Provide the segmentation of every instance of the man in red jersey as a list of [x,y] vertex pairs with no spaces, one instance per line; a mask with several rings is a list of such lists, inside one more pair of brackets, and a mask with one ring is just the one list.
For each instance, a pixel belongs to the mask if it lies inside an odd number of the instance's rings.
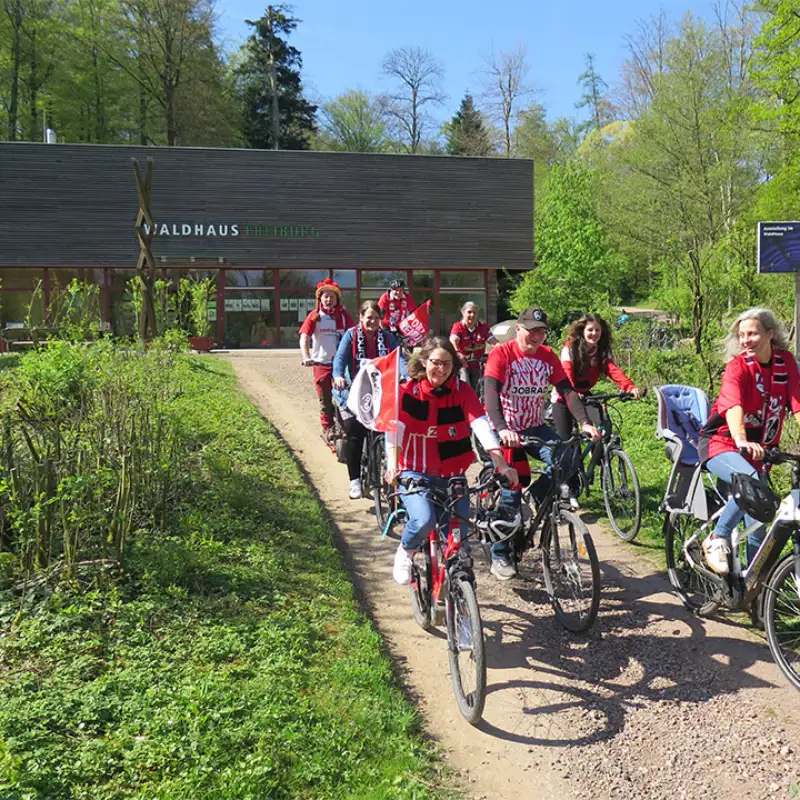
[[382,324],[393,333],[398,333],[398,324],[415,310],[417,306],[411,294],[405,289],[405,283],[401,278],[390,281],[389,289],[378,299],[378,305],[382,312],[383,316]]
[[[542,310],[531,306],[519,315],[515,339],[496,346],[489,355],[484,373],[486,411],[502,442],[506,461],[517,470],[523,484],[530,482],[528,454],[521,444],[520,433],[548,441],[560,441],[558,435],[543,422],[545,396],[553,386],[562,397],[583,432],[595,440],[600,437],[599,431],[591,425],[581,398],[573,388],[555,352],[544,344],[548,330],[547,314]],[[508,541],[493,545],[491,572],[500,580],[509,580],[516,572],[508,559]],[[573,455],[562,448],[542,448],[531,449],[530,455],[543,461],[550,471],[554,455],[562,462]],[[550,477],[547,473],[538,479],[531,490],[535,498],[542,499],[549,489]],[[503,502],[519,508],[521,490],[504,490]]]
[[486,349],[487,344],[497,344],[486,322],[478,321],[478,305],[471,301],[467,301],[461,308],[462,318],[452,326],[449,338],[464,362],[459,377],[464,381],[469,383],[474,390],[478,393],[478,385],[482,378],[481,361]]

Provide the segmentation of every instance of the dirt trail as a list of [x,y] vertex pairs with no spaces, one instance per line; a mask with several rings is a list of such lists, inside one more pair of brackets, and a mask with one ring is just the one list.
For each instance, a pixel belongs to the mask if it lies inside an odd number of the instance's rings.
[[670,593],[667,582],[640,555],[595,526],[590,526],[602,563],[604,591],[598,620],[589,636],[568,635],[556,624],[542,590],[516,580],[500,585],[478,564],[478,591],[487,642],[489,689],[483,723],[475,729],[461,719],[452,696],[445,644],[441,634],[424,633],[411,619],[407,589],[391,582],[391,564],[397,540],[379,538],[370,502],[348,500],[346,470],[321,443],[311,374],[300,367],[295,352],[271,351],[227,355],[251,401],[276,425],[309,474],[339,532],[347,564],[371,614],[421,708],[430,734],[442,744],[471,797],[504,800],[545,797],[551,800],[638,798],[653,800],[800,797],[798,694],[788,687],[771,659],[765,640],[730,619],[700,621],[690,616]]

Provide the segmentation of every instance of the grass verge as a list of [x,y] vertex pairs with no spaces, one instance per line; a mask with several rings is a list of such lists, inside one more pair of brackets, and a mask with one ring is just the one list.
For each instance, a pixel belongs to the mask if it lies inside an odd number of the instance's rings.
[[277,435],[237,391],[230,367],[212,360],[184,358],[177,362],[185,392],[176,402],[183,432],[203,447],[201,470],[162,530],[138,531],[131,542],[126,572],[122,579],[99,578],[23,599],[7,591],[0,596],[0,796],[6,800],[34,798],[208,800],[308,798],[440,798],[433,749],[421,738],[415,711],[395,684],[378,636],[360,611],[317,500]]

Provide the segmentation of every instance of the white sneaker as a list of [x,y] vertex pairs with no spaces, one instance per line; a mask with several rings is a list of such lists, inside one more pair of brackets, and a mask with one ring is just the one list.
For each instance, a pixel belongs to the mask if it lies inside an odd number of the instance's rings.
[[490,573],[494,575],[498,580],[503,581],[509,580],[516,575],[516,571],[514,567],[506,557],[501,556],[496,558],[492,558]]
[[401,585],[406,585],[410,583],[412,570],[412,555],[402,545],[399,545],[394,558],[393,574],[393,578],[395,582]]
[[708,564],[714,572],[724,575],[729,573],[729,555],[731,551],[730,545],[728,539],[711,535],[705,538],[702,543],[702,547]]
[[349,498],[352,500],[362,499],[363,495],[362,491],[362,487],[360,479],[354,479],[350,481]]

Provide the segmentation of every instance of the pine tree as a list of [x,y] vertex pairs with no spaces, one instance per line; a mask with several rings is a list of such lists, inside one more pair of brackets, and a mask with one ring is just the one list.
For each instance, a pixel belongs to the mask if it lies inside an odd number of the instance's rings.
[[584,88],[584,93],[581,99],[576,105],[577,109],[588,108],[591,114],[591,119],[582,125],[583,129],[599,129],[614,120],[614,109],[607,97],[608,85],[596,71],[593,54],[586,53],[586,70],[578,77],[578,83]]
[[458,111],[445,126],[445,132],[447,139],[447,152],[451,155],[474,156],[488,156],[494,151],[489,133],[486,128],[481,113],[475,108],[473,98],[469,93],[462,100]]
[[296,27],[299,21],[289,15],[287,7],[269,5],[262,17],[255,21],[245,20],[254,30],[244,48],[244,60],[238,71],[241,95],[244,108],[244,137],[247,144],[252,148],[301,150],[309,149],[311,136],[315,130],[315,115],[317,108],[303,97],[300,73],[302,62],[300,52],[286,42],[286,38]]

